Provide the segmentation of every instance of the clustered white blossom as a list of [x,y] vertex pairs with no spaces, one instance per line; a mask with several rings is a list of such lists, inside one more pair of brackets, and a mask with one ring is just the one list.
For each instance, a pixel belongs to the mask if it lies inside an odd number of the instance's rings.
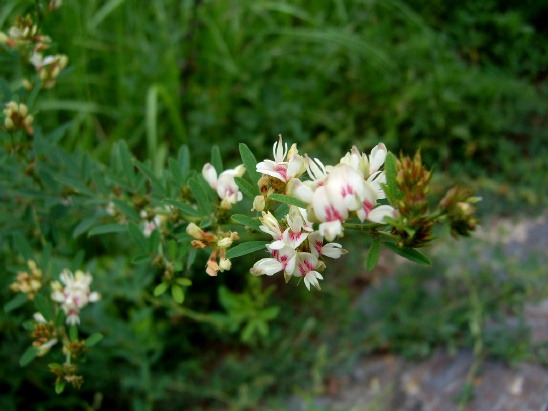
[[[324,257],[338,258],[346,252],[339,243],[332,242],[335,238],[343,236],[343,223],[352,216],[362,222],[366,220],[377,223],[385,223],[385,217],[398,218],[397,210],[390,205],[378,203],[385,197],[382,185],[387,182],[385,172],[381,170],[387,154],[386,146],[381,143],[374,147],[369,155],[360,152],[355,146],[334,166],[324,164],[318,159],[299,155],[297,147],[294,143],[289,150],[280,134],[279,141],[273,144],[273,160],[266,159],[256,164],[256,171],[263,175],[258,183],[261,194],[253,200],[253,210],[262,212],[260,230],[272,236],[273,241],[265,247],[271,256],[257,261],[250,270],[253,275],[271,275],[283,271],[286,281],[294,277],[302,278],[308,290],[311,285],[320,288],[318,280],[324,279],[320,273],[325,268]],[[207,162],[202,169],[203,177],[217,193],[221,201],[221,208],[228,209],[243,198],[234,178],[242,176],[245,170],[243,165],[223,172],[218,176],[214,167]],[[289,213],[278,221],[267,207],[273,202],[268,198],[273,193],[290,195],[307,204],[306,209],[291,205]],[[193,247],[209,246],[213,241],[204,242],[201,230],[199,235],[193,232],[194,242]],[[212,262],[216,257],[216,246],[213,246]],[[300,179],[306,173],[308,180]]]
[[[264,175],[260,182],[262,197],[254,200],[254,209],[262,211],[266,202],[264,198],[273,192],[291,195],[304,202],[309,206],[305,209],[291,206],[289,213],[279,221],[269,212],[262,213],[260,230],[271,235],[274,241],[266,246],[272,257],[260,259],[252,268],[251,273],[255,275],[272,275],[283,270],[287,282],[292,277],[302,277],[307,288],[312,285],[320,289],[318,280],[324,279],[320,273],[325,268],[324,257],[338,258],[346,252],[339,243],[332,242],[335,238],[343,235],[343,222],[354,215],[362,222],[366,220],[382,224],[385,217],[397,218],[397,211],[391,206],[377,202],[386,197],[381,185],[386,182],[385,172],[380,170],[388,153],[385,145],[381,143],[374,147],[370,154],[360,153],[355,145],[335,166],[326,166],[318,159],[299,155],[295,143],[289,151],[281,136],[273,147],[274,161],[267,159],[257,164],[257,171]],[[306,172],[309,179],[304,181],[299,178]],[[314,231],[314,223],[318,224],[318,228]]]
[[280,223],[270,212],[263,212],[260,229],[264,232],[271,235],[274,241],[266,246],[271,255],[271,258],[264,258],[255,263],[250,272],[254,275],[272,275],[283,270],[285,279],[289,281],[292,276],[303,278],[307,290],[312,285],[320,290],[319,281],[324,277],[318,272],[324,269],[325,265],[321,259],[324,256],[334,258],[338,258],[346,252],[339,243],[332,243],[324,244],[323,237],[319,231],[313,231],[313,225],[307,218],[306,210],[292,205],[289,212]]
[[88,304],[96,301],[100,299],[100,294],[96,292],[91,292],[90,285],[92,281],[92,277],[90,273],[85,273],[78,269],[74,275],[69,269],[64,269],[60,276],[60,282],[56,281],[52,282],[51,286],[53,290],[50,297],[56,302],[60,303],[62,308],[67,316],[66,321],[67,324],[79,324],[80,320],[79,316],[80,310]]
[[[43,88],[52,88],[55,84],[58,76],[66,67],[68,63],[68,57],[62,54],[50,55],[44,56],[42,52],[50,47],[51,43],[51,39],[47,36],[40,34],[38,26],[33,22],[31,16],[26,16],[18,19],[15,25],[9,28],[8,33],[0,32],[0,44],[6,45],[7,47],[20,49],[25,57],[35,68]],[[50,12],[61,6],[62,1],[58,0],[50,0],[49,5]],[[33,85],[25,78],[24,83],[26,88],[30,89]]]
[[329,241],[343,234],[343,222],[353,214],[362,222],[366,220],[378,223],[383,223],[385,217],[397,218],[397,211],[389,205],[379,205],[378,200],[386,198],[381,185],[386,182],[385,172],[379,170],[384,163],[387,153],[385,145],[381,143],[374,147],[369,156],[360,152],[355,146],[334,166],[325,166],[319,159],[306,156],[306,168],[310,180],[304,181],[294,179],[288,183],[288,193],[310,205],[311,210],[319,223],[319,232]]

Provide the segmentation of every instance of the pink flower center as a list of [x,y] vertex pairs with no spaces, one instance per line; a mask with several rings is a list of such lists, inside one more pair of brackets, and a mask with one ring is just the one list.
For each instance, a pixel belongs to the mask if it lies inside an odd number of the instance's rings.
[[304,262],[299,263],[298,267],[301,274],[302,277],[315,268],[313,264],[309,261],[307,260],[302,261]]
[[346,195],[350,195],[354,194],[354,191],[352,186],[348,184],[347,185],[342,187],[341,190],[341,195],[344,197],[348,196]]
[[301,233],[299,232],[294,232],[290,231],[289,233],[289,237],[292,241],[296,241],[301,237]]
[[326,218],[326,222],[327,221],[343,220],[343,219],[339,212],[333,205],[328,205],[330,206],[325,207]]
[[315,250],[319,253],[317,254],[321,254],[321,251],[323,247],[323,242],[317,241],[316,241],[314,245]]
[[287,166],[283,164],[277,164],[275,170],[278,173],[283,177],[283,180],[287,180]]
[[364,199],[362,207],[367,216],[373,208],[373,204],[370,202]]

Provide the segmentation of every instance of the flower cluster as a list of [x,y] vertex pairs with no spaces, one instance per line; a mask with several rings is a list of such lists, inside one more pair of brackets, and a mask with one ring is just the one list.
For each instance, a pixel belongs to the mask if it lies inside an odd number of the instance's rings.
[[[227,249],[231,246],[234,241],[239,239],[238,234],[234,232],[221,232],[217,234],[213,234],[205,231],[193,223],[189,223],[186,229],[187,233],[195,239],[191,243],[193,248],[199,249],[207,247],[213,248],[206,264],[206,271],[209,276],[217,276],[218,272],[222,272],[231,268],[231,261],[226,256]],[[217,263],[217,257],[219,257],[219,261]]]
[[0,31],[0,42],[11,48],[22,48],[31,45],[34,51],[39,51],[48,47],[51,40],[50,38],[39,34],[38,26],[33,21],[31,17],[27,15],[28,16],[22,16],[18,18],[13,26],[9,28],[7,34]]
[[42,272],[37,266],[35,262],[30,259],[27,263],[30,272],[19,271],[17,274],[17,280],[10,285],[10,289],[15,292],[19,292],[27,294],[27,300],[33,300],[37,292],[42,288],[43,284],[43,277]]
[[338,258],[346,252],[339,243],[324,244],[323,237],[319,231],[313,231],[313,224],[308,220],[306,210],[292,205],[288,214],[280,222],[269,212],[263,212],[261,219],[262,224],[259,229],[272,236],[274,241],[266,246],[272,257],[264,258],[255,263],[250,272],[254,275],[271,275],[283,271],[286,281],[290,280],[292,276],[304,279],[305,286],[310,290],[311,284],[320,290],[319,281],[324,277],[319,273],[326,267],[322,257]]
[[52,88],[55,84],[58,76],[66,67],[68,63],[68,56],[61,54],[43,56],[42,53],[35,52],[31,57],[29,61],[35,67],[43,87],[47,89]]
[[74,275],[70,270],[66,269],[60,275],[60,281],[54,281],[51,285],[52,289],[51,298],[56,302],[60,303],[62,308],[67,316],[66,321],[67,324],[79,324],[80,320],[79,316],[80,310],[88,304],[96,301],[100,299],[100,293],[90,291],[90,284],[92,281],[92,277],[90,273],[85,273],[78,269]]
[[29,135],[33,135],[34,131],[32,125],[34,119],[32,115],[28,113],[28,107],[23,103],[18,104],[14,101],[10,101],[5,105],[5,109],[3,110],[4,116],[5,114],[4,124],[7,130],[11,131],[16,130],[21,130],[25,131]]
[[[319,223],[319,233],[330,241],[343,234],[343,222],[353,214],[361,221],[367,220],[381,224],[386,216],[393,218],[397,216],[396,210],[387,204],[381,205],[377,201],[386,197],[381,185],[387,181],[384,172],[380,171],[387,153],[386,147],[382,143],[373,148],[369,156],[360,152],[355,146],[334,166],[326,166],[317,158],[313,159],[308,156],[300,156],[295,143],[288,152],[280,135],[279,141],[273,145],[274,160],[265,160],[257,164],[257,171],[264,174],[259,183],[262,196],[266,198],[272,193],[290,194],[309,205],[308,210],[310,220]],[[309,180],[299,180],[306,170]]]
[[[9,29],[7,33],[0,32],[0,42],[11,48],[19,50],[27,61],[34,66],[43,87],[48,89],[54,86],[57,78],[61,72],[68,64],[68,56],[60,54],[44,56],[43,51],[49,49],[52,40],[47,36],[40,34],[39,29],[30,16],[18,17],[14,26]],[[51,0],[48,7],[51,12],[61,6],[61,2]],[[32,88],[32,84],[26,79],[24,82],[26,88]]]
[[290,181],[288,192],[309,205],[311,219],[319,222],[319,232],[329,241],[343,234],[343,223],[354,214],[361,222],[366,220],[378,223],[383,223],[385,217],[397,218],[397,211],[389,205],[379,204],[378,200],[385,198],[382,184],[386,182],[385,172],[378,169],[383,165],[387,152],[386,147],[381,143],[372,150],[369,156],[359,152],[355,146],[334,166],[326,166],[317,158],[313,159],[306,157],[306,166],[308,175],[311,179],[303,182],[297,179]]

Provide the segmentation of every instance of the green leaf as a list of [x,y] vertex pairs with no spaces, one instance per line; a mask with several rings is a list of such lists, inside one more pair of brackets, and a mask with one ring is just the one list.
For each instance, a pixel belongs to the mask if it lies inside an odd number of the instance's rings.
[[251,179],[251,180],[256,185],[261,177],[261,174],[256,171],[257,162],[255,157],[249,148],[245,143],[239,143],[239,149],[242,160],[247,172]]
[[383,244],[388,248],[395,252],[397,254],[409,260],[422,265],[431,265],[430,259],[425,255],[415,249],[407,247],[399,248],[395,243],[384,242]]
[[155,297],[157,297],[165,293],[166,292],[169,285],[167,282],[162,282],[155,287],[153,293]]
[[255,185],[240,177],[234,177],[234,179],[241,191],[245,196],[250,198],[253,199],[258,195],[260,194],[259,188],[255,183]]
[[92,226],[96,223],[97,220],[95,216],[94,216],[83,219],[80,222],[74,229],[72,233],[72,238],[76,238],[78,237],[85,232]]
[[131,263],[135,265],[141,265],[150,264],[152,259],[152,257],[148,254],[140,254],[135,256],[131,259]]
[[26,294],[22,293],[18,293],[16,296],[4,305],[4,313],[8,313],[21,306],[24,305],[27,300],[26,298]]
[[301,208],[305,208],[309,205],[294,197],[286,195],[275,193],[271,194],[268,198],[273,200],[291,205],[294,205]]
[[223,164],[221,154],[218,146],[216,145],[215,144],[212,148],[211,157],[211,163],[215,169],[217,173],[217,176],[221,174],[223,170]]
[[140,217],[137,211],[130,205],[125,202],[118,199],[113,199],[112,201],[118,210],[119,210],[132,221],[139,221]]
[[134,223],[130,222],[128,225],[128,231],[129,235],[132,240],[139,248],[143,252],[148,251],[148,243],[147,239],[144,235],[141,227]]
[[163,203],[171,205],[177,208],[182,211],[183,215],[194,217],[201,217],[202,215],[199,211],[190,205],[179,201],[168,199],[164,199]]
[[186,145],[182,145],[180,149],[178,155],[178,162],[184,179],[186,177],[190,170],[191,161],[190,158],[190,153],[188,148]]
[[186,278],[180,278],[176,279],[176,281],[179,285],[184,286],[189,286],[193,283],[192,282],[190,279]]
[[397,172],[396,165],[396,159],[393,153],[389,152],[386,157],[385,162],[385,167],[386,179],[387,183],[382,186],[388,199],[392,205],[395,205],[400,195],[399,190],[396,183],[396,176]]
[[279,313],[280,309],[280,307],[276,306],[272,306],[270,307],[262,310],[261,313],[261,317],[266,320],[271,320],[277,317]]
[[156,175],[152,169],[143,163],[136,161],[136,165],[141,171],[150,181],[152,186],[155,187],[159,188],[162,192],[164,191],[164,187],[161,181]]
[[131,154],[128,147],[126,142],[122,139],[118,141],[118,151],[119,157],[122,167],[123,172],[131,186],[134,186],[135,182],[135,177],[134,166],[131,159]]
[[171,239],[167,241],[167,256],[170,261],[174,261],[177,260],[177,255],[178,247],[177,242],[173,239]]
[[171,286],[171,291],[173,299],[179,304],[182,304],[184,300],[184,293],[182,287],[178,285],[175,284]]
[[74,342],[78,340],[78,330],[76,326],[77,325],[72,324],[69,328],[69,337],[70,341]]
[[23,256],[26,261],[33,260],[33,253],[30,245],[23,235],[21,233],[17,232],[13,234],[13,239],[15,247],[19,253]]
[[25,366],[29,364],[37,355],[37,349],[33,346],[29,346],[25,352],[24,352],[19,361],[20,366],[24,367]]
[[86,348],[87,347],[92,347],[96,345],[97,343],[103,339],[103,335],[99,333],[92,333],[85,341]]
[[50,321],[53,320],[53,311],[48,299],[46,299],[43,295],[39,294],[38,293],[35,297],[35,305],[38,311],[42,314],[46,321]]
[[160,233],[158,229],[154,229],[151,234],[149,238],[148,244],[149,246],[149,250],[148,250],[150,254],[154,254],[158,253],[159,248],[161,239],[160,237],[161,237]]
[[265,249],[265,245],[270,242],[266,241],[250,241],[248,242],[242,243],[236,246],[229,249],[226,254],[226,258],[234,258],[242,256],[262,249]]
[[196,179],[193,178],[188,181],[191,190],[197,202],[199,210],[204,214],[211,214],[213,210],[212,205],[209,199],[207,194],[201,185]]
[[88,237],[95,236],[93,235],[98,235],[114,233],[118,233],[127,232],[127,225],[125,224],[107,224],[103,225],[97,226],[91,229],[88,233]]
[[240,337],[242,342],[250,342],[251,338],[255,331],[257,327],[257,320],[253,320],[248,323],[247,324],[242,331]]
[[172,158],[169,158],[168,161],[170,171],[174,181],[178,186],[180,186],[184,185],[184,176],[180,166],[178,162]]
[[57,381],[55,384],[55,390],[56,394],[61,394],[64,390],[66,385],[66,381],[64,380],[60,380],[62,381]]
[[366,262],[365,266],[368,271],[372,270],[376,265],[378,261],[380,254],[380,244],[381,244],[379,240],[374,240],[371,246],[366,258]]
[[231,219],[236,223],[251,227],[257,230],[258,231],[260,231],[261,222],[257,219],[241,214],[235,214],[231,216]]

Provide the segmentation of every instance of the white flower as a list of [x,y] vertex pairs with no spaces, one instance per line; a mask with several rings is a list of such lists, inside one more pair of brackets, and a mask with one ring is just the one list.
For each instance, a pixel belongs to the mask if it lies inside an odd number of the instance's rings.
[[367,155],[363,153],[360,153],[357,147],[353,146],[350,152],[348,152],[339,162],[350,166],[361,173],[365,177],[369,175],[369,163]]
[[286,156],[288,156],[287,142],[284,146],[282,136],[279,136],[279,141],[273,145],[273,151],[274,161],[267,159],[257,164],[256,168],[257,172],[276,178],[284,182],[288,182],[293,178],[300,176],[304,170],[304,160],[301,156],[297,154],[297,150],[295,145],[293,145],[289,153],[289,157],[286,162]]
[[371,180],[375,179],[377,173],[384,163],[387,153],[386,146],[382,143],[378,143],[372,150],[369,156],[364,153],[360,153],[356,146],[352,147],[351,151],[346,154],[339,162],[350,166],[361,173],[365,179]]
[[259,228],[264,232],[272,236],[274,240],[280,240],[282,237],[282,233],[279,222],[277,220],[270,212],[263,212],[260,220],[263,224]]
[[270,258],[264,258],[256,262],[250,271],[253,275],[261,275],[265,274],[270,276],[283,270],[286,275],[291,275],[295,268],[296,256],[296,250],[290,247],[285,246],[280,249],[271,249],[268,244],[267,247],[273,256]]
[[339,258],[342,254],[346,254],[347,250],[343,249],[341,244],[337,243],[328,243],[324,245],[323,241],[323,237],[318,230],[314,232],[309,234],[308,239],[310,249],[312,254],[318,257],[321,255],[332,258]]
[[312,285],[319,289],[320,289],[318,280],[324,278],[319,272],[315,271],[318,266],[318,258],[311,253],[300,252],[297,253],[295,270],[293,273],[294,276],[299,276],[304,277],[304,283],[308,290],[310,290],[310,285]]
[[374,147],[371,152],[369,158],[369,175],[376,173],[384,163],[385,159],[387,155],[387,151],[386,146],[382,143],[380,143]]
[[[100,297],[99,293],[90,291],[90,284],[92,281],[92,277],[90,273],[85,273],[78,269],[74,275],[69,269],[64,269],[60,276],[61,283],[57,281],[52,282],[53,291],[51,295],[52,300],[58,302],[67,315],[66,324],[80,324],[79,314],[80,310],[89,303],[97,301]],[[64,287],[60,284],[63,283]]]
[[202,174],[211,187],[215,190],[222,201],[221,205],[223,208],[230,209],[232,205],[242,200],[243,196],[234,180],[235,177],[241,177],[245,171],[245,166],[240,165],[234,169],[230,169],[223,171],[217,178],[217,173],[214,167],[210,163],[206,163],[202,170]]

